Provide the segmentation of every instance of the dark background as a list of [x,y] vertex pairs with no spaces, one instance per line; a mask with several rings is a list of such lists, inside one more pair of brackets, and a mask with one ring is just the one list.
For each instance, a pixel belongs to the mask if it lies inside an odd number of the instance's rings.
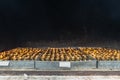
[[119,40],[120,33],[119,28],[120,30],[120,1],[118,0],[1,0],[0,3],[0,39],[1,45],[16,43],[21,41],[30,40],[55,40],[55,39],[59,40],[61,36],[70,39],[74,39],[74,35],[75,37],[76,38],[81,38],[85,36],[94,37],[107,38],[112,40],[113,39],[117,39]]

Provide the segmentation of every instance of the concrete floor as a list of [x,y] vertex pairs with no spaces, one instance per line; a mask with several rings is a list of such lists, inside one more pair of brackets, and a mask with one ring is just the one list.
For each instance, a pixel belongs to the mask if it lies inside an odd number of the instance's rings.
[[23,75],[15,76],[1,76],[0,74],[0,80],[120,80],[120,76],[111,76],[113,75],[109,76],[34,76],[36,75],[32,76],[26,76],[24,73]]

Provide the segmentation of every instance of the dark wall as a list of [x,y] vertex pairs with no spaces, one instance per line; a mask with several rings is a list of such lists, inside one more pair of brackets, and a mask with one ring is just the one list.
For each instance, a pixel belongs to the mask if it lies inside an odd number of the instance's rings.
[[120,32],[119,31],[120,27],[119,29],[120,24],[119,23],[120,19],[120,15],[117,13],[120,13],[119,9],[120,7],[117,1],[109,0],[57,0],[41,0],[37,1],[33,0],[7,0],[3,0],[5,1],[0,1],[0,33],[1,39],[0,37],[0,42],[4,44],[7,42],[11,44],[12,43],[16,44],[17,42],[27,40],[32,40],[49,39],[53,39],[58,38],[61,36],[65,37],[68,36],[68,38],[72,36],[73,35],[78,36],[78,38],[82,36],[88,35],[89,36],[107,36],[111,37],[115,36],[119,36]]

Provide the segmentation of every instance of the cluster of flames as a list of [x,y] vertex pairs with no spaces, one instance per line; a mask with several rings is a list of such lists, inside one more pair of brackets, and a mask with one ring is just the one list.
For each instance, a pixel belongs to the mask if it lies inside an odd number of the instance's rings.
[[103,48],[99,48],[83,47],[79,47],[77,48],[17,48],[6,51],[0,52],[0,60],[33,60],[48,61],[78,61],[83,60],[81,61],[88,60],[120,60],[120,50],[113,49]]

